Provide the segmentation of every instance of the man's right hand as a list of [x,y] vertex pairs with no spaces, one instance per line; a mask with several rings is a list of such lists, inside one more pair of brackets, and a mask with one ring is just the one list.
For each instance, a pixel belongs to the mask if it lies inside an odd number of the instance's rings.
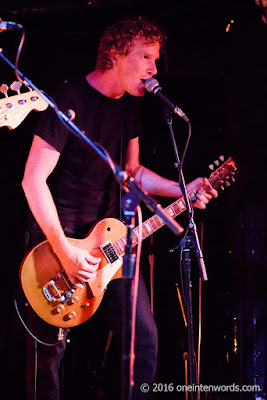
[[97,270],[101,261],[101,258],[96,258],[91,255],[87,250],[73,246],[70,242],[64,243],[64,248],[62,248],[56,252],[57,255],[62,265],[72,284],[78,287],[83,287],[82,283],[87,282],[90,280],[95,278],[97,274]]

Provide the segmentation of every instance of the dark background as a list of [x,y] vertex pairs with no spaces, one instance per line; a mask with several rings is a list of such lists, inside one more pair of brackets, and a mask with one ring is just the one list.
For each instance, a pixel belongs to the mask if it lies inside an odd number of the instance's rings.
[[[266,393],[267,358],[266,351],[266,172],[267,58],[267,25],[261,20],[261,9],[251,0],[198,0],[153,2],[145,1],[52,1],[18,2],[12,0],[1,6],[2,20],[18,22],[24,26],[26,35],[19,66],[23,73],[41,89],[50,93],[55,86],[77,73],[86,73],[93,68],[99,37],[107,25],[127,15],[141,14],[155,20],[166,29],[168,41],[158,67],[158,80],[189,117],[192,125],[192,135],[184,166],[184,173],[187,182],[196,177],[209,175],[208,165],[221,154],[232,157],[238,162],[239,174],[235,183],[227,189],[203,211],[196,210],[195,217],[199,231],[203,233],[203,251],[209,280],[202,285],[202,321],[201,382],[207,384],[259,384]],[[25,399],[24,376],[24,352],[25,332],[14,309],[13,294],[18,282],[19,266],[23,257],[23,244],[27,215],[27,206],[20,184],[38,113],[32,111],[17,129],[11,130],[1,127],[0,168],[1,191],[0,228],[2,322],[0,326],[1,374],[0,398],[4,400]],[[175,283],[180,285],[179,254],[167,252],[178,244],[178,240],[165,227],[153,236],[153,246],[148,239],[143,245],[144,274],[149,287],[148,255],[154,251],[155,265],[154,313],[159,330],[159,349],[158,382],[184,384],[184,369],[183,354],[186,350],[186,333],[178,300]],[[141,159],[144,164],[167,177],[175,179],[174,156],[168,129],[164,121],[162,105],[150,94],[143,97],[145,132],[141,139]],[[93,388],[97,379],[94,373],[98,364],[93,360],[96,346],[103,355],[102,341],[91,349],[92,359],[88,359],[79,345],[79,328],[73,328],[70,334],[70,340],[61,373],[64,400],[80,395],[95,398]],[[0,43],[4,55],[14,62],[20,36],[18,32],[1,32]],[[193,305],[196,341],[198,325],[198,270],[192,253]],[[187,126],[176,116],[173,123],[179,154],[182,154],[187,135]],[[11,84],[15,78],[13,70],[0,60],[1,83]],[[210,394],[206,398],[213,399],[235,398],[248,399],[256,397],[248,394]],[[96,342],[99,335],[94,323],[88,321],[91,332],[87,345]],[[157,398],[179,398],[178,394],[164,393]],[[185,228],[187,221],[184,215],[178,220]],[[167,205],[172,200],[160,199],[162,204]],[[144,218],[149,217],[150,213],[144,209]],[[238,346],[234,352],[235,338]],[[9,90],[9,97],[15,93]]]

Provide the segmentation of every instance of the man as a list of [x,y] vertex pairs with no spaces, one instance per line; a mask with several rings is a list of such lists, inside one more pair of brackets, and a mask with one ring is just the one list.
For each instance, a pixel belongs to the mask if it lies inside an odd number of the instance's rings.
[[[22,185],[34,218],[30,235],[30,245],[42,240],[39,233],[43,232],[63,266],[71,282],[78,286],[96,276],[100,259],[92,256],[86,250],[75,247],[68,241],[66,236],[84,237],[94,222],[102,218],[111,216],[118,217],[117,185],[107,165],[83,140],[70,133],[57,119],[49,109],[44,115],[33,141],[27,162]],[[156,25],[140,17],[122,21],[109,27],[101,39],[96,68],[83,79],[65,84],[55,97],[60,110],[73,109],[76,116],[74,121],[94,140],[104,146],[114,160],[122,166],[149,194],[157,196],[169,196],[177,198],[182,196],[178,183],[163,178],[139,164],[139,144],[138,137],[139,125],[135,113],[135,98],[143,96],[145,92],[144,81],[157,73],[156,63],[160,56],[160,49],[164,40],[164,35]],[[142,399],[142,394],[139,388],[143,382],[152,383],[156,373],[157,341],[157,332],[143,281],[140,277],[137,309],[135,355],[135,386],[132,399]],[[30,400],[34,398],[33,387],[35,375],[37,388],[35,395],[37,399],[59,400],[59,387],[57,371],[65,348],[66,333],[64,340],[54,347],[38,346],[37,357],[38,371],[34,371],[33,340],[29,337],[27,380]],[[211,189],[206,178],[198,178],[187,186],[190,191],[204,183],[206,189],[199,189],[194,205],[200,208],[205,208],[210,199],[217,196],[216,190]],[[121,297],[120,280],[114,280],[108,286],[105,296],[108,307],[120,302]],[[43,323],[36,315],[34,324],[41,327],[42,333],[47,332],[47,337],[56,336],[55,328]],[[110,322],[115,338],[120,336],[120,322],[116,321],[116,313],[109,313],[114,319]]]

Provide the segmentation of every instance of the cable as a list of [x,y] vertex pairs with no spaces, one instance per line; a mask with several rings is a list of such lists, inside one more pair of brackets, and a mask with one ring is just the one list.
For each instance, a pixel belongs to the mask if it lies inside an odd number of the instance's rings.
[[22,33],[20,42],[18,47],[15,61],[15,65],[14,72],[16,77],[18,81],[27,86],[27,85],[23,79],[22,80],[18,72],[18,66],[19,60],[21,53],[22,47],[24,43],[25,37],[25,31],[23,27],[22,28]]
[[20,320],[22,324],[26,330],[31,336],[35,341],[43,345],[47,346],[51,346],[51,347],[56,345],[61,342],[58,340],[57,342],[53,343],[47,343],[42,341],[35,336],[30,330],[23,319],[19,311],[17,301],[14,296],[14,303],[15,309]]

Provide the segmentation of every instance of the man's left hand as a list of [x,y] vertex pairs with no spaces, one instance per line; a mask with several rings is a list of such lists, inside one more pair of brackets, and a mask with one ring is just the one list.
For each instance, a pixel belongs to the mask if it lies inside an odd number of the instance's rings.
[[212,198],[216,198],[218,196],[218,192],[213,188],[212,188],[208,179],[207,178],[199,177],[194,180],[187,185],[187,189],[189,193],[196,190],[196,196],[197,200],[193,202],[193,206],[200,209],[205,209],[207,205]]

